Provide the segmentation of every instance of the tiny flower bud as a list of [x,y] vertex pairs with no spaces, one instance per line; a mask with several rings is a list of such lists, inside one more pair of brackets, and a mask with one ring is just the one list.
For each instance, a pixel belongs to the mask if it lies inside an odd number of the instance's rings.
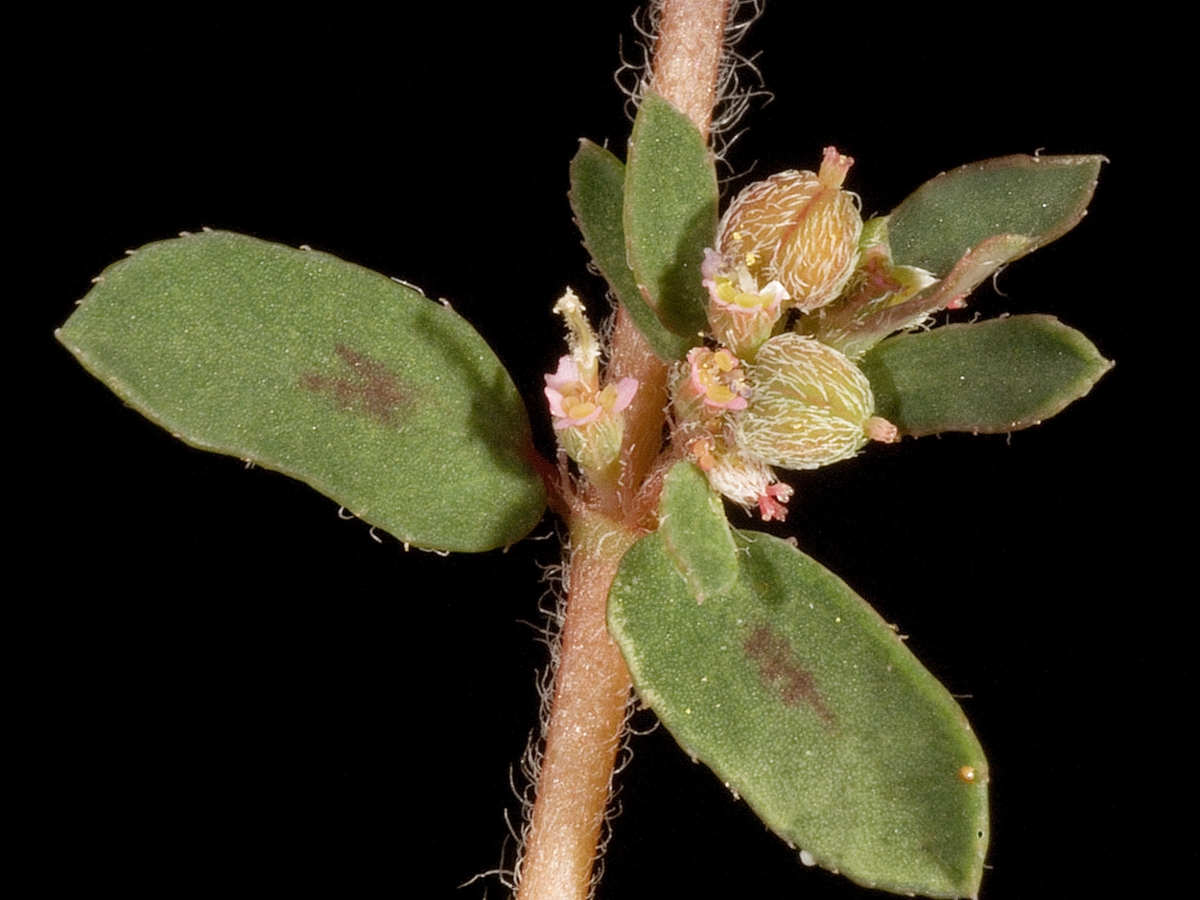
[[[887,310],[907,303],[939,281],[932,273],[917,267],[894,264],[888,233],[887,217],[874,217],[864,224],[859,247],[859,264],[836,303],[822,310],[820,316],[800,320],[797,330],[811,335],[857,360],[881,340],[900,328],[919,322],[926,312],[919,308],[898,320]],[[954,300],[946,305],[954,308]]]
[[871,439],[890,441],[896,439],[895,427],[874,414],[874,400],[869,381],[841,352],[810,338],[787,332],[764,343],[747,376],[753,392],[747,408],[740,414],[737,425],[739,446],[770,464],[792,469],[812,469],[851,457]]
[[793,306],[806,313],[827,304],[838,296],[855,268],[862,223],[854,196],[840,188],[853,160],[828,147],[819,172],[786,170],[747,187],[736,197],[722,219],[718,231],[718,251],[730,265],[743,264],[757,284],[778,281],[790,295]]
[[860,261],[846,292],[847,301],[861,307],[882,299],[890,306],[903,303],[939,280],[929,272],[918,267],[894,265],[888,233],[886,217],[876,217],[864,224],[859,248]]

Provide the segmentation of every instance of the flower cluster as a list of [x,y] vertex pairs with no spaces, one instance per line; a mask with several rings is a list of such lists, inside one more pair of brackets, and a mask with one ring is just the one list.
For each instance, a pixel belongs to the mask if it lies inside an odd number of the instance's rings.
[[556,436],[570,458],[592,477],[609,481],[615,476],[624,430],[623,411],[630,405],[639,385],[635,378],[624,378],[617,382],[601,385],[599,366],[600,345],[585,315],[585,307],[569,288],[553,309],[566,320],[571,353],[560,358],[556,373],[545,376],[545,394],[549,402]]
[[812,337],[811,319],[861,279],[863,225],[855,197],[841,188],[853,160],[828,147],[819,171],[785,171],[746,188],[734,200],[718,226],[717,247],[706,250],[701,274],[709,295],[708,319],[717,348],[697,347],[676,367],[671,388],[675,443],[699,465],[716,491],[746,507],[757,506],[764,520],[784,519],[792,488],[779,482],[772,468],[811,469],[851,457],[870,440],[896,441],[896,427],[874,414],[874,399],[868,380],[848,357]]

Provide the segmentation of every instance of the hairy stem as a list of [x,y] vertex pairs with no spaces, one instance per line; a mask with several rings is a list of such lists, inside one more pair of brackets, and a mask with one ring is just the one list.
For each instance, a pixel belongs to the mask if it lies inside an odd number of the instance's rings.
[[622,306],[618,309],[609,374],[611,380],[630,377],[638,379],[639,388],[626,412],[621,474],[616,501],[619,507],[609,513],[619,516],[629,528],[654,528],[655,491],[649,497],[643,487],[663,446],[664,413],[668,400],[667,367],[650,348]]
[[573,546],[569,572],[569,590],[560,647],[560,661],[555,676],[555,695],[541,768],[530,835],[521,868],[518,897],[525,900],[581,900],[589,895],[595,854],[602,828],[631,685],[630,676],[618,648],[608,634],[606,622],[607,595],[621,558],[637,536],[603,516],[574,516],[571,527]]
[[722,52],[722,42],[729,10],[729,0],[665,0],[662,6],[654,52],[652,88],[688,116],[706,138],[709,132]]
[[[585,900],[591,892],[593,866],[610,792],[614,763],[620,744],[631,683],[623,658],[606,630],[607,594],[625,551],[652,522],[647,522],[656,492],[644,490],[661,449],[665,419],[667,368],[652,352],[622,308],[613,339],[609,378],[637,377],[640,390],[626,413],[621,477],[616,493],[584,485],[578,505],[568,518],[572,541],[567,597],[553,699],[530,828],[519,871],[517,900]],[[705,136],[709,130],[729,0],[664,0],[654,50],[653,89],[688,115]]]

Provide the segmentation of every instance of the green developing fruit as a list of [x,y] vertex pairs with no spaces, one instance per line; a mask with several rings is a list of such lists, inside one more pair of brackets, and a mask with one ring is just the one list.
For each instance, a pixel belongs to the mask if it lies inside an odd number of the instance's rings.
[[738,423],[738,445],[772,465],[793,469],[812,469],[852,457],[869,439],[891,442],[899,439],[894,425],[874,415],[874,399],[869,382],[862,372],[840,352],[811,338],[787,332],[769,340],[759,351],[756,363],[749,367],[747,380],[754,391],[745,410],[741,413]]

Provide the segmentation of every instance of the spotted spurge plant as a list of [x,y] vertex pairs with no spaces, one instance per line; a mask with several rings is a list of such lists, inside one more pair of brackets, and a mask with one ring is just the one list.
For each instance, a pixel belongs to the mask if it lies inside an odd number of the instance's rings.
[[728,9],[715,2],[666,3],[657,11],[653,66],[637,94],[636,117],[624,158],[585,140],[570,165],[571,203],[587,248],[617,307],[611,331],[597,333],[601,298],[546,298],[565,325],[566,347],[535,412],[551,416],[559,456],[545,461],[533,448],[526,406],[499,360],[465,320],[409,285],[307,248],[294,249],[231,233],[207,232],[147,245],[105,271],[58,336],[83,365],[144,414],[189,443],[294,475],[406,545],[477,553],[521,541],[550,509],[562,519],[568,572],[551,707],[536,753],[536,795],[510,885],[521,899],[586,897],[630,697],[652,708],[687,754],[705,763],[808,863],[838,871],[864,886],[934,897],[976,897],[988,843],[988,762],[961,709],[883,620],[839,578],[785,540],[730,525],[723,499],[766,520],[783,520],[802,480],[785,474],[832,464],[905,436],[957,431],[1003,433],[1037,424],[1085,394],[1110,365],[1084,336],[1048,316],[1024,315],[930,328],[935,313],[964,306],[973,290],[1002,266],[1064,234],[1084,216],[1102,160],[1099,156],[1013,156],[965,165],[921,185],[889,215],[863,220],[853,188],[854,160],[834,147],[796,146],[797,168],[765,177],[731,198],[722,213],[709,129]]

